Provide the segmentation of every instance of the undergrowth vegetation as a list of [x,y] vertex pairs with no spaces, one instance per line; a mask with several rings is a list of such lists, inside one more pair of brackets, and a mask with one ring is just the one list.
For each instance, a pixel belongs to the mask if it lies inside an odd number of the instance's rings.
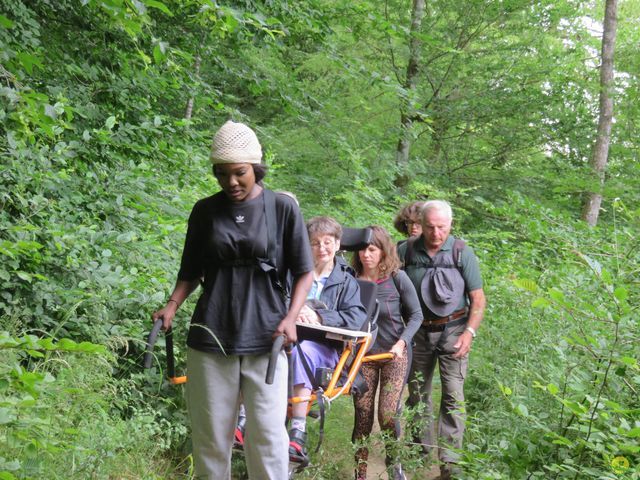
[[494,260],[486,263],[489,273],[488,297],[492,299],[484,330],[487,337],[474,357],[467,390],[473,418],[467,444],[468,468],[474,478],[638,478],[640,424],[638,420],[638,383],[640,379],[637,312],[638,288],[637,215],[617,203],[610,206],[618,218],[608,232],[593,232],[583,225],[541,210],[536,206],[516,203],[508,211],[511,218],[536,223],[539,235],[502,242],[494,253]]
[[[296,192],[306,217],[325,213],[352,227],[378,223],[390,229],[398,206],[417,198],[446,198],[455,206],[455,231],[471,244],[480,258],[489,306],[473,352],[466,390],[469,421],[463,458],[467,477],[485,479],[551,478],[640,479],[639,252],[637,137],[630,101],[619,124],[627,136],[615,146],[621,159],[614,164],[616,191],[607,191],[600,226],[591,230],[577,220],[580,163],[575,152],[544,156],[522,145],[512,159],[502,151],[509,139],[494,147],[484,138],[459,143],[475,162],[454,168],[440,161],[429,176],[428,148],[418,147],[406,186],[393,183],[400,170],[393,160],[395,97],[406,94],[383,71],[380,57],[362,51],[361,37],[373,21],[398,43],[404,28],[382,22],[374,5],[346,2],[235,2],[234,7],[202,1],[45,0],[38,2],[0,0],[0,479],[191,479],[189,432],[183,389],[165,382],[163,339],[158,342],[152,369],[144,371],[141,364],[152,311],[165,302],[177,272],[188,214],[195,201],[217,190],[207,159],[211,132],[230,116],[256,126],[269,166],[268,187]],[[302,478],[332,479],[352,476],[351,404],[345,399],[331,409],[324,446]],[[178,365],[183,365],[185,332],[194,303],[192,298],[178,313],[175,336]],[[419,473],[430,466],[408,446],[404,463]],[[195,98],[192,118],[185,118],[185,105]],[[590,137],[583,132],[575,141],[584,148]],[[387,39],[368,39],[384,51]],[[501,159],[474,166],[484,156]],[[425,138],[434,119],[425,119]],[[236,462],[236,474],[242,476],[241,460]]]

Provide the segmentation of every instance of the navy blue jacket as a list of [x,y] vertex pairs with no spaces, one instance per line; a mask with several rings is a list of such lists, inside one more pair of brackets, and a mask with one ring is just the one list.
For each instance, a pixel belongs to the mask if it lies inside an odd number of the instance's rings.
[[321,292],[319,300],[326,305],[328,309],[314,309],[322,319],[322,325],[344,328],[352,330],[360,330],[368,316],[360,298],[360,289],[351,269],[341,257],[336,256],[334,267]]

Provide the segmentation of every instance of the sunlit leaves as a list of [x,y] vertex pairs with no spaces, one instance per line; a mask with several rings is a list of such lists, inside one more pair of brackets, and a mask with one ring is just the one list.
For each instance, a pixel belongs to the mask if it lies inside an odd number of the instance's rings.
[[24,52],[20,52],[15,56],[23,68],[24,68],[29,75],[33,74],[34,66],[42,68],[43,66],[42,60],[35,55]]
[[40,351],[54,351],[102,354],[106,353],[105,346],[94,344],[90,342],[81,342],[79,343],[67,338],[63,338],[56,342],[51,337],[40,338],[33,335],[28,335],[18,338],[12,337],[6,332],[0,332],[0,350],[8,348],[26,350],[33,352]]
[[513,392],[511,388],[501,383],[499,383],[498,386],[503,395],[507,396],[507,397],[512,395]]
[[116,123],[116,121],[117,121],[115,116],[111,116],[107,118],[105,122],[105,126],[108,130],[112,130]]
[[628,297],[628,292],[626,288],[624,287],[616,287],[614,290],[614,296],[620,301],[625,301]]
[[163,2],[156,0],[141,0],[141,2],[137,2],[143,4],[149,7],[155,8],[161,11],[170,17],[174,15],[172,13],[169,9]]
[[168,45],[166,42],[158,41],[153,48],[153,54],[155,62],[159,64],[163,62],[166,58],[167,49]]
[[538,297],[531,303],[532,307],[537,308],[542,308],[550,306],[551,304],[549,300],[543,297]]
[[550,384],[547,385],[547,389],[551,395],[557,395],[559,392],[559,388],[555,385],[550,383]]
[[9,19],[5,16],[4,15],[0,15],[0,27],[7,29],[9,29],[13,27],[14,26],[14,22]]
[[518,287],[524,289],[532,293],[535,293],[539,291],[539,287],[538,287],[537,283],[532,280],[528,279],[516,279],[512,282]]

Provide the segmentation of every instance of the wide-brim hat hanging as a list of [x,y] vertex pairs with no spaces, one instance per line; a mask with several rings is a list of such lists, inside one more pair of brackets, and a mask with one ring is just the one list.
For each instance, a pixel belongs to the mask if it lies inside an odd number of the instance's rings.
[[423,279],[421,285],[421,295],[424,302],[431,312],[440,317],[444,317],[453,313],[457,308],[465,292],[465,283],[464,279],[457,268],[442,268],[436,267],[428,270]]

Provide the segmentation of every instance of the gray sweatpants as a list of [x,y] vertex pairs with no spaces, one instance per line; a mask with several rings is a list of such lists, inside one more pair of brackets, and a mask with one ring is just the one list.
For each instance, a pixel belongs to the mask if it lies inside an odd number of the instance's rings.
[[[439,444],[439,459],[443,462],[457,463],[460,455],[450,448],[461,449],[465,425],[464,400],[463,387],[468,365],[468,355],[461,358],[453,358],[455,351],[453,346],[466,327],[464,323],[447,329],[443,332],[427,332],[425,328],[420,328],[414,337],[415,344],[409,382],[409,391],[408,406],[414,407],[422,403],[424,407],[418,415],[418,439],[427,453]],[[442,390],[438,422],[438,442],[435,434],[432,399],[432,384],[436,363],[439,367]]]
[[215,354],[188,349],[187,360],[187,403],[192,430],[193,454],[196,480],[219,480],[230,479],[231,461],[231,451],[241,394],[247,415],[244,450],[249,479],[281,480],[288,478],[288,436],[285,425],[287,402],[287,360],[283,351],[279,356],[273,385],[266,385],[265,380],[269,354],[244,356]]

